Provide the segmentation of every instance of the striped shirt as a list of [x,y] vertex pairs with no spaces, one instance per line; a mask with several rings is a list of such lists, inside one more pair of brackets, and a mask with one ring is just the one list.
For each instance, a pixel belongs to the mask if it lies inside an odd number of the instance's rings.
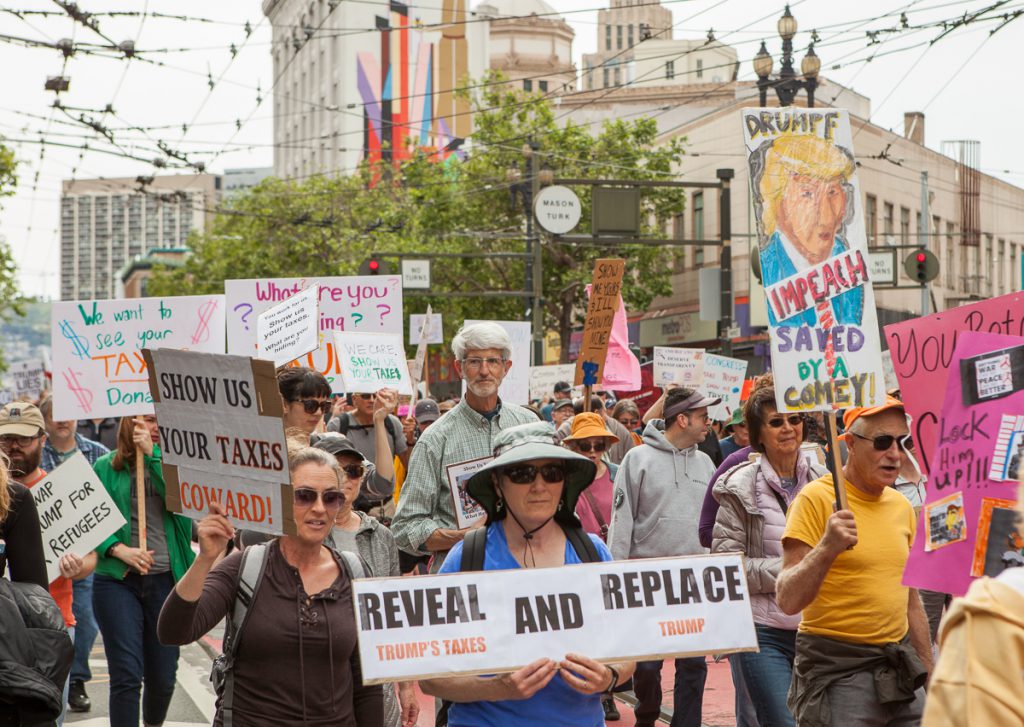
[[493,440],[501,430],[522,424],[539,421],[534,413],[515,404],[500,403],[498,413],[489,421],[463,400],[429,427],[416,443],[409,461],[408,473],[391,526],[392,532],[400,549],[410,553],[428,554],[423,544],[437,529],[458,529],[454,504],[447,476],[447,466],[493,455]]

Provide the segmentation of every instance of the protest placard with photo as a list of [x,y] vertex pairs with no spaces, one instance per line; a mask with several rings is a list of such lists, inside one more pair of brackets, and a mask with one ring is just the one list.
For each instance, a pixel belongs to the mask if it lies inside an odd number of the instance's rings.
[[684,386],[690,388],[698,388],[704,381],[704,349],[667,347],[655,346],[653,350],[654,380],[655,385],[663,388],[671,386]]
[[276,366],[280,366],[320,348],[319,315],[319,286],[314,283],[309,288],[262,312],[257,318],[257,350],[256,357],[273,361]]
[[154,413],[143,352],[145,348],[185,349],[215,353],[224,353],[225,303],[223,295],[54,302],[51,311],[51,333],[53,352],[53,415],[55,420],[95,419]]
[[125,520],[84,455],[77,452],[30,488],[38,514],[48,581],[53,582],[60,574],[59,560],[67,553],[84,556],[125,525]]
[[995,577],[1008,568],[1024,567],[1024,524],[1016,502],[1012,500],[995,498],[983,498],[981,502],[981,510],[971,572],[974,577],[986,576]]
[[1000,423],[992,458],[992,462],[989,473],[989,479],[996,480],[1017,482],[1024,473],[1024,419],[1022,415],[1003,414]]
[[925,551],[931,551],[947,545],[965,540],[967,536],[967,531],[964,513],[963,492],[958,492],[924,506],[924,524],[926,528]]
[[412,395],[413,390],[401,334],[365,333],[350,333],[334,332],[334,343],[336,354],[339,361],[343,385],[345,393],[374,393],[383,388],[393,388],[400,394]]
[[294,532],[287,450],[283,424],[283,403],[277,387],[274,363],[246,357],[160,349],[144,351],[149,371],[149,382],[158,420],[168,509],[198,520],[206,515],[211,501],[219,501],[234,526],[269,533]]
[[757,650],[757,642],[741,554],[733,553],[686,557],[646,559],[555,567],[457,573],[417,577],[355,580],[353,584],[359,635],[358,643],[364,682],[369,683],[447,676],[511,672],[539,658],[563,659],[567,653],[578,653],[605,663]]
[[772,365],[778,410],[801,412],[883,404],[885,395],[875,302],[867,263],[867,243],[848,112],[840,109],[788,109],[743,109],[741,114],[751,176],[758,233],[760,263],[768,308]]
[[467,484],[472,475],[492,461],[493,457],[489,456],[450,465],[445,469],[453,501],[453,505],[457,520],[458,528],[462,529],[470,527],[486,518],[486,512],[480,504],[469,495],[466,489]]

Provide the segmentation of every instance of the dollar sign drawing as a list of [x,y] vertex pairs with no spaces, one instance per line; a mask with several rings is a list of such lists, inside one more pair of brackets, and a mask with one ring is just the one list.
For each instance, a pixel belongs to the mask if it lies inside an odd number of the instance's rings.
[[86,338],[77,334],[69,321],[65,320],[60,323],[61,334],[70,341],[75,348],[74,355],[81,360],[87,360],[90,358],[89,353],[89,345]]
[[82,386],[78,379],[77,372],[71,370],[63,372],[64,379],[69,389],[75,396],[81,408],[88,413],[91,409],[93,398],[93,393]]
[[218,304],[216,300],[208,300],[202,307],[199,312],[199,323],[191,339],[192,344],[196,344],[207,341],[210,336],[209,323],[217,308]]

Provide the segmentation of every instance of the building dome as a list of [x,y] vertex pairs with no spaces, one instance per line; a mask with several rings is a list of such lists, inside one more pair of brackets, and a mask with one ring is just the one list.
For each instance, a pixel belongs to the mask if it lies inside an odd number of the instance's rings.
[[487,7],[487,14],[491,14],[493,8],[494,16],[501,17],[511,16],[516,17],[536,15],[553,20],[563,19],[553,7],[543,0],[487,0],[476,7],[476,11],[480,13]]

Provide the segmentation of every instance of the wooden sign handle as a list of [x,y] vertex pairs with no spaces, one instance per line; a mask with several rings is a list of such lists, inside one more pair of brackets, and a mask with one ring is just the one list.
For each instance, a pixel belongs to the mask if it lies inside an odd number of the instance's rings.
[[137,496],[136,500],[139,541],[139,548],[147,552],[146,519],[145,467],[144,456],[140,446],[136,445],[135,459]]
[[590,412],[592,411],[591,407],[592,385],[584,385],[583,402],[583,412]]
[[838,430],[836,418],[838,414],[829,412],[824,415],[827,434],[830,460],[832,465],[834,490],[836,498],[836,510],[849,510],[839,446]]

